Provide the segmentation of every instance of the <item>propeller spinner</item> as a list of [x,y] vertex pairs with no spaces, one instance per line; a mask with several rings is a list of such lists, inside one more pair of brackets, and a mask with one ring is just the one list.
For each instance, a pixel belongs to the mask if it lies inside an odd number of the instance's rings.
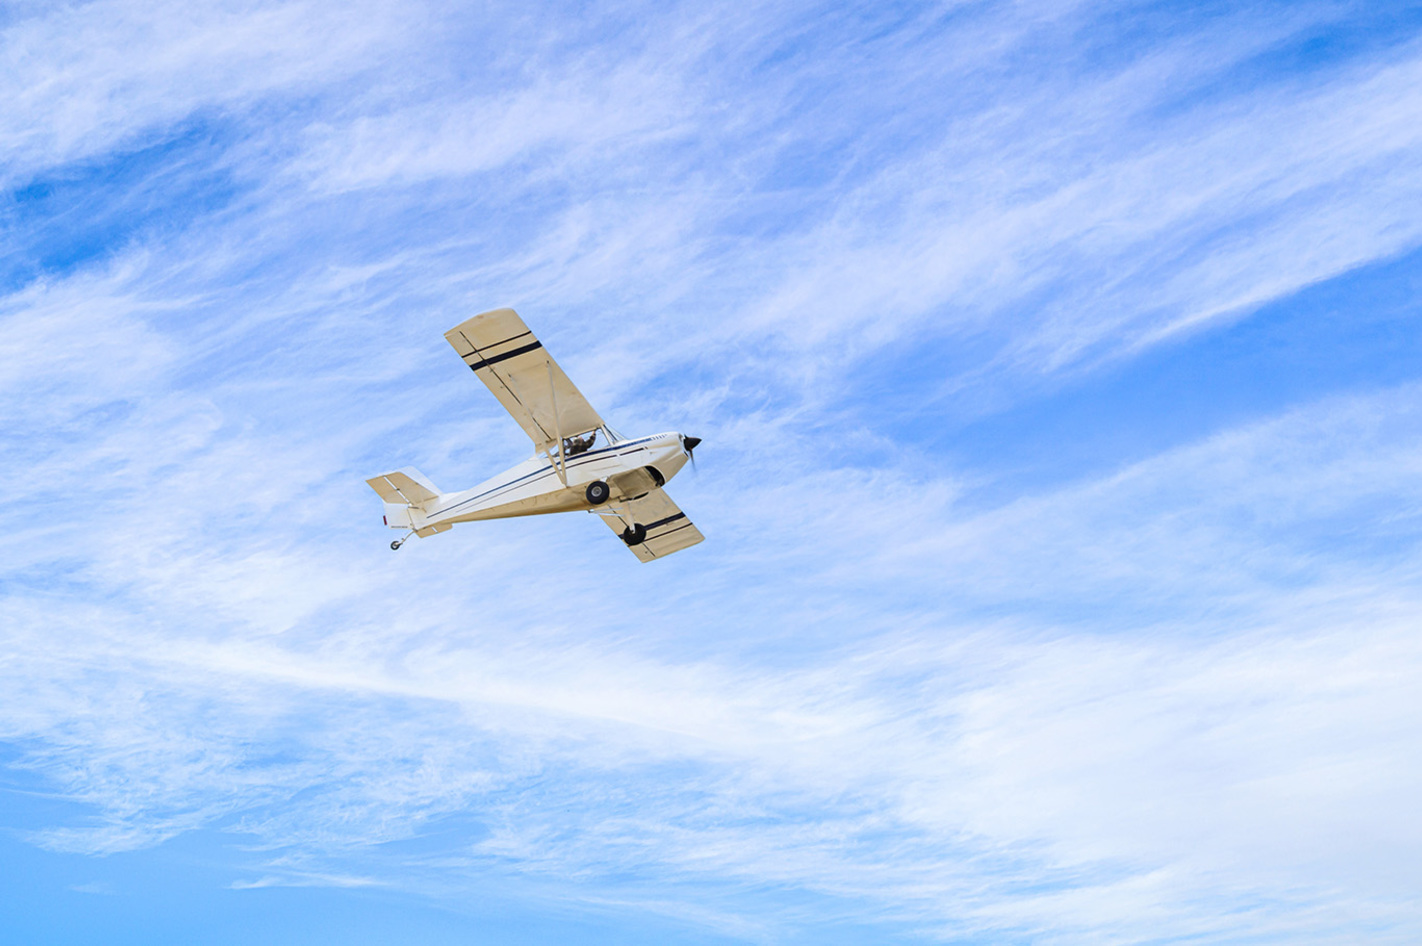
[[681,439],[682,445],[694,469],[695,469],[694,449],[703,441],[698,437],[689,437],[682,434]]

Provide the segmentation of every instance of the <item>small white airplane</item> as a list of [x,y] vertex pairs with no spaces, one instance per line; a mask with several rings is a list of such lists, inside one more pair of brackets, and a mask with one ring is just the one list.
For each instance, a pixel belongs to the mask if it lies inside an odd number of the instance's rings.
[[449,530],[455,523],[580,510],[598,514],[644,563],[701,542],[704,537],[661,488],[689,461],[701,439],[673,432],[628,440],[609,427],[575,387],[514,310],[505,308],[479,314],[445,333],[445,338],[533,440],[535,456],[462,493],[443,493],[413,467],[366,480],[385,502],[385,524],[408,533],[390,546],[398,550],[411,535],[425,537]]

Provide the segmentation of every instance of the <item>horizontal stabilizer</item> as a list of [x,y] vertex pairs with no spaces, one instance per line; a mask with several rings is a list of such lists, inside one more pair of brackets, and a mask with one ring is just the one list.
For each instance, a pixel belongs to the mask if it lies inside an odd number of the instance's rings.
[[366,481],[381,497],[386,503],[404,504],[420,506],[438,498],[439,490],[417,470],[409,467],[399,471],[372,478]]

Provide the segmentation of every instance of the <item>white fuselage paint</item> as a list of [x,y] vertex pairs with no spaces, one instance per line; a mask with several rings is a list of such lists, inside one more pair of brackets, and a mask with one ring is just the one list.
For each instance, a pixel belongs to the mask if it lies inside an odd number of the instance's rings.
[[566,460],[566,487],[558,472],[558,456],[554,452],[552,460],[539,454],[470,489],[458,493],[441,494],[423,508],[410,506],[408,527],[424,535],[455,523],[590,509],[595,508],[586,498],[586,485],[599,480],[609,483],[612,503],[633,498],[648,490],[649,480],[637,472],[651,466],[667,482],[688,462],[679,433],[671,432],[600,446]]

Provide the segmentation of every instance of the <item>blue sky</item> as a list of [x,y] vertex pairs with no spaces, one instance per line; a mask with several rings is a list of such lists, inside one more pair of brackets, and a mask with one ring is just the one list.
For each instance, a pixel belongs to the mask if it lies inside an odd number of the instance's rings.
[[[0,941],[23,943],[1407,943],[1420,939],[1422,614],[1422,10],[1410,3],[1136,3],[746,4],[136,3],[12,3],[1,11],[0,413],[6,481],[0,565]],[[447,490],[472,485],[525,455],[528,441],[440,337],[472,313],[515,306],[603,415],[628,434],[680,429],[706,441],[670,491],[708,537],[703,545],[643,567],[588,515],[467,525],[392,553],[367,476],[414,464]]]

